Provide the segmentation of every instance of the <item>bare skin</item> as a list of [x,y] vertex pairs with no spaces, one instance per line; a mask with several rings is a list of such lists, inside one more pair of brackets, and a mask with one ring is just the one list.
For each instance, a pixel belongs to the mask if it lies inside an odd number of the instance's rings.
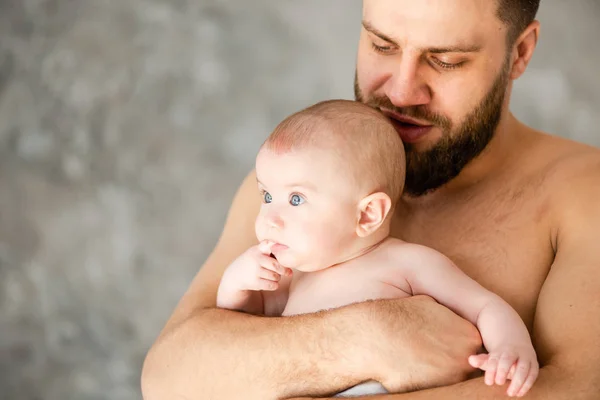
[[[377,380],[393,391],[405,391],[410,389],[443,385],[463,381],[473,370],[465,360],[481,348],[481,339],[475,327],[449,310],[423,295],[400,300],[385,300],[355,304],[324,312],[286,317],[262,317],[215,308],[219,282],[227,265],[248,248],[257,244],[254,223],[260,207],[256,194],[256,177],[251,172],[236,195],[224,231],[215,249],[188,289],[148,355],[144,365],[142,387],[145,399],[209,399],[226,398],[271,399],[307,395],[317,396],[336,393],[367,380]],[[429,326],[428,335],[414,334],[420,323]]]
[[[600,224],[600,150],[533,130],[519,123],[508,111],[509,85],[501,121],[494,138],[485,151],[448,184],[430,194],[416,198],[404,197],[392,223],[392,236],[431,247],[448,256],[465,273],[506,300],[520,315],[533,334],[533,341],[542,369],[527,399],[596,399],[600,389],[600,348],[596,342],[600,334],[600,248],[597,235]],[[264,318],[215,308],[217,286],[225,268],[241,253],[255,244],[254,223],[261,203],[255,195],[255,178],[251,172],[236,195],[220,241],[192,283],[148,355],[143,372],[143,390],[145,399],[218,399],[225,398],[276,399],[303,396],[322,397],[371,378],[399,390],[438,387],[409,393],[378,396],[371,399],[505,399],[506,387],[484,385],[482,377],[461,382],[471,370],[463,361],[482,344],[473,326],[426,297],[366,302],[320,313],[281,318]],[[458,117],[474,106],[468,102],[479,97],[477,88],[489,87],[504,58],[502,43],[490,32],[479,31],[479,38],[488,38],[482,54],[468,56],[472,70],[451,80],[430,70],[416,71],[416,57],[378,59],[368,52],[370,33],[362,31],[358,62],[358,81],[365,93],[383,93],[398,107],[430,103],[445,114]],[[418,13],[417,4],[444,7],[445,1],[411,2],[385,0],[365,1],[365,14],[373,25],[411,50],[411,41],[436,39],[436,32],[418,30],[422,27],[444,27],[439,18],[452,12],[446,9],[429,22],[426,12]],[[517,79],[525,70],[535,47],[540,25],[532,24],[521,36],[512,52],[510,78]],[[413,9],[422,23],[411,29],[412,35],[394,31],[398,25],[385,19]],[[495,21],[468,10],[483,3],[461,0],[461,19]],[[413,66],[394,76],[398,62]],[[446,94],[446,101],[436,101],[437,89]],[[426,139],[434,142],[441,133],[437,132]],[[452,34],[442,31],[439,36],[447,39]]]
[[[406,273],[401,267],[408,268],[413,265],[399,265],[399,261],[392,265],[387,255],[389,247],[397,247],[392,250],[399,253],[398,249],[405,242],[387,241],[376,249],[356,259],[351,260],[343,264],[316,272],[305,273],[296,272],[291,283],[290,295],[284,308],[280,314],[287,316],[309,313],[318,310],[336,308],[356,302],[377,299],[407,298],[413,295],[411,288],[405,277]],[[406,244],[405,248],[412,245]]]

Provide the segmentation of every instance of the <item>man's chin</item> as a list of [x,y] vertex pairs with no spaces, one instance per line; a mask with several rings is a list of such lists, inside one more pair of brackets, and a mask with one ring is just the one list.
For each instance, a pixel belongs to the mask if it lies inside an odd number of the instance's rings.
[[434,127],[430,129],[427,135],[426,135],[419,140],[414,142],[407,142],[403,141],[404,146],[407,153],[410,152],[418,154],[421,153],[425,153],[434,148],[442,140],[443,136],[442,130],[438,127]]

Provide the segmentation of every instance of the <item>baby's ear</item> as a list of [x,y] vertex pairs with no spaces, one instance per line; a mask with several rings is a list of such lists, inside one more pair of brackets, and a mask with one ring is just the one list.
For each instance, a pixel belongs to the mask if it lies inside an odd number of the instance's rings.
[[356,232],[359,237],[366,237],[376,231],[384,222],[391,208],[391,200],[389,196],[382,192],[376,192],[362,199],[359,205],[359,217]]

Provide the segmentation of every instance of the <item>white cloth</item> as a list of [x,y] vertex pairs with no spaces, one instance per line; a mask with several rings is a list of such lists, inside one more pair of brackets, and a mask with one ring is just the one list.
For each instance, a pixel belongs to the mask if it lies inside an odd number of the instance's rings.
[[370,381],[355,386],[343,391],[339,393],[333,397],[356,397],[369,395],[380,394],[386,394],[389,392],[378,382],[374,381]]

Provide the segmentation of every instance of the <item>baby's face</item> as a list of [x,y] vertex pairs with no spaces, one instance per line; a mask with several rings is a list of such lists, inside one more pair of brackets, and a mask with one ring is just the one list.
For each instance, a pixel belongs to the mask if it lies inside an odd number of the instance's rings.
[[356,238],[356,226],[359,216],[358,212],[359,194],[337,156],[322,150],[313,150],[297,151],[279,154],[263,148],[257,157],[256,168],[259,192],[263,202],[255,226],[258,240],[268,239],[278,243],[272,247],[272,252],[282,265],[302,271],[313,271],[322,269],[337,263]]

